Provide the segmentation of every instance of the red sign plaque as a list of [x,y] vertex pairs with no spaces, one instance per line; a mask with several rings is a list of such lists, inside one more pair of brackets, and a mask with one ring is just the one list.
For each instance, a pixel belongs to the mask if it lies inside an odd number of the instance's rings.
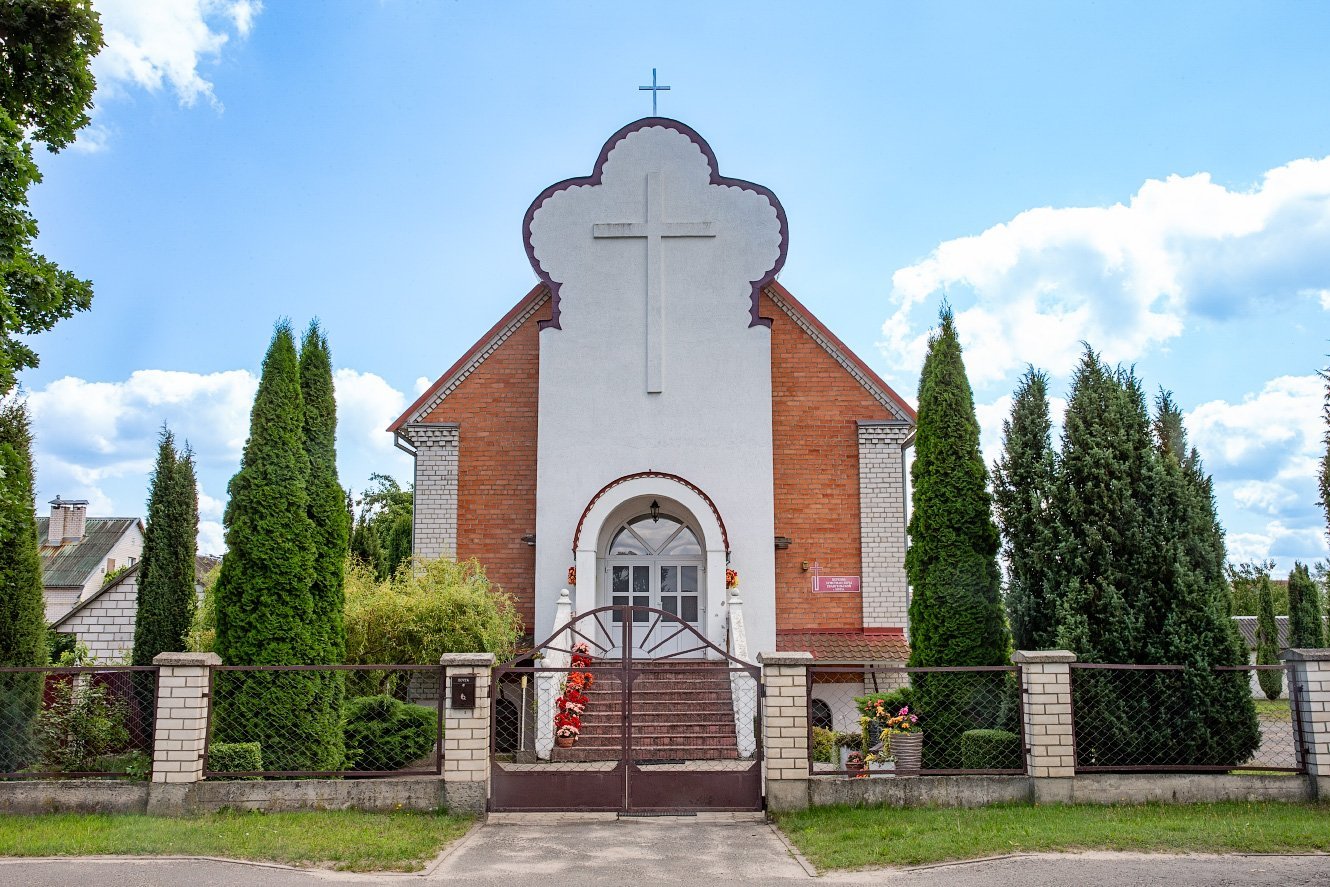
[[857,593],[861,591],[860,576],[832,576],[814,575],[812,591],[816,593],[841,593],[850,592]]

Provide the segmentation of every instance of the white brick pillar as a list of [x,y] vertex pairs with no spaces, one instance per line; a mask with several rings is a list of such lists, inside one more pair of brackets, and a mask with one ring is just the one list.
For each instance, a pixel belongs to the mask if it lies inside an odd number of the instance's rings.
[[1063,650],[1045,651],[1018,651],[1012,654],[1012,661],[1021,668],[1021,692],[1028,775],[1033,777],[1035,801],[1068,799],[1071,791],[1069,780],[1075,776],[1075,757],[1072,712],[1070,663],[1075,662],[1075,653]]
[[809,803],[810,762],[808,707],[808,669],[814,657],[806,652],[768,652],[759,654],[758,660],[762,667],[763,697],[763,744],[765,767],[765,793],[768,809],[775,811],[805,809]]
[[[486,811],[489,796],[492,672],[496,659],[491,653],[452,653],[442,655],[440,661],[445,668],[446,679],[440,704],[444,705],[444,720],[443,755],[445,804],[449,811],[482,814]],[[454,708],[452,687],[455,679],[464,676],[475,677],[474,708]]]
[[1305,762],[1317,799],[1330,800],[1330,649],[1285,649],[1281,657],[1285,663],[1291,664],[1294,687],[1290,689],[1290,699],[1296,698],[1305,752]]
[[210,667],[222,664],[216,653],[195,653],[163,652],[152,660],[158,668],[152,776],[152,783],[194,783],[203,780],[204,749],[208,726],[208,688]]
[[913,429],[907,421],[861,421],[858,425],[859,460],[862,615],[864,628],[903,627],[908,626],[908,585],[904,563],[907,544],[904,445]]
[[458,425],[450,423],[408,425],[404,435],[415,448],[413,535],[413,555],[421,558],[456,557],[458,522],[458,484],[460,433]]

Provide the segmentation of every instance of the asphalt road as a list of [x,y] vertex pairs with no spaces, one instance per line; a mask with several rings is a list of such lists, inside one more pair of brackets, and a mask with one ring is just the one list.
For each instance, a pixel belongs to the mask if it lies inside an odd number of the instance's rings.
[[[0,860],[0,885],[8,887],[65,887],[71,883],[108,887],[231,887],[312,887],[316,885],[393,885],[435,883],[488,887],[553,884],[626,887],[661,884],[695,887],[808,883],[815,880],[767,824],[760,822],[709,822],[690,819],[639,819],[603,822],[491,824],[475,830],[427,872],[411,875],[354,875],[321,871],[306,871],[212,860],[118,859]],[[1228,885],[1277,885],[1293,887],[1330,885],[1330,856],[1173,856],[1134,854],[1088,853],[1071,855],[1037,855],[888,872],[834,873],[815,878],[822,883],[875,885],[897,882],[933,887],[1040,887],[1058,885],[1205,887]]]

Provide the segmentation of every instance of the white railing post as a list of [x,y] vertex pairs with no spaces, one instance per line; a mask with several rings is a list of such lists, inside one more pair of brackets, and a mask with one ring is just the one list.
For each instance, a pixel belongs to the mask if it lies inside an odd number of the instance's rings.
[[[559,688],[566,675],[558,672],[537,672],[535,676],[536,711],[535,738],[536,754],[539,759],[549,760],[554,744],[554,721],[556,701],[559,695]],[[560,649],[542,649],[538,668],[565,669],[570,665],[571,632],[568,627],[573,618],[573,610],[569,589],[563,588],[557,601],[553,623],[557,632],[552,641],[552,646]]]
[[[757,712],[758,684],[751,674],[733,669],[733,663],[729,663],[733,710],[739,755],[744,758],[750,757],[756,750],[756,734],[754,728],[754,718]],[[741,596],[736,587],[731,593],[728,603],[728,654],[745,664],[750,664]]]

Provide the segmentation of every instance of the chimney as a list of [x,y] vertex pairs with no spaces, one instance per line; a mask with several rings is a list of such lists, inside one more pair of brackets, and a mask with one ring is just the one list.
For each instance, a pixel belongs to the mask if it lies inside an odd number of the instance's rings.
[[85,533],[88,500],[63,500],[58,496],[50,502],[51,508],[48,532],[48,544],[58,546],[67,541],[80,541]]

